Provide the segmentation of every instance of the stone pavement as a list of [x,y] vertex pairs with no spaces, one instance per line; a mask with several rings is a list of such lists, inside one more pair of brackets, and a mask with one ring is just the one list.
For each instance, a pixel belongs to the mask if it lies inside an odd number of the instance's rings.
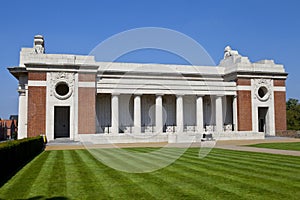
[[225,141],[218,141],[215,147],[217,148],[231,150],[245,151],[256,152],[267,153],[285,155],[300,156],[300,151],[285,150],[273,149],[265,148],[249,147],[244,145],[249,145],[261,143],[275,143],[294,142],[300,142],[300,139],[293,138],[275,137],[266,137],[265,139],[259,140],[245,140]]
[[95,148],[121,148],[140,147],[163,147],[168,144],[167,142],[155,143],[128,143],[120,144],[122,143],[116,144],[96,144],[92,145],[88,144],[84,144],[80,142],[74,142],[70,141],[65,143],[53,141],[51,142],[49,142],[46,146],[46,150],[63,150],[76,149]]
[[[216,141],[214,148],[217,148],[231,150],[245,151],[256,152],[266,153],[277,154],[285,155],[300,156],[300,151],[282,150],[276,149],[260,148],[244,146],[247,145],[262,143],[267,143],[296,142],[300,142],[300,139],[291,138],[277,137],[266,137],[265,139],[257,140],[238,140],[220,141]],[[67,140],[56,140],[48,143],[45,150],[57,150],[80,149],[84,149],[88,147],[80,142],[76,142]],[[140,147],[164,147],[169,143],[163,142],[161,143],[136,143],[114,144],[107,144],[89,145],[88,148],[117,148]],[[202,144],[197,143],[193,143],[190,147],[199,147],[208,142],[202,142]],[[180,144],[170,145],[176,147],[180,147]],[[183,147],[187,147],[184,144]]]

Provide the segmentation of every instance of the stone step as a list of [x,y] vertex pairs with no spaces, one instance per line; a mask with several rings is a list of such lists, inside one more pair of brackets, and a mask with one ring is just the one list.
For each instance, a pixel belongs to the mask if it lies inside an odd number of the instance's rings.
[[51,145],[49,146],[54,145],[81,145],[82,143],[78,141],[71,140],[68,138],[57,138],[53,140],[48,142],[47,145]]

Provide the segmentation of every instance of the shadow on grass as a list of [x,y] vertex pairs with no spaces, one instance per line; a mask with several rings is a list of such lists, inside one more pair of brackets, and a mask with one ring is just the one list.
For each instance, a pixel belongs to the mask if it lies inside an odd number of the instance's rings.
[[42,152],[42,151],[40,152],[36,155],[32,156],[28,159],[21,163],[21,165],[18,165],[20,166],[16,168],[15,166],[11,166],[10,171],[7,171],[7,174],[4,175],[2,172],[2,175],[0,177],[0,188],[7,182],[25,166],[37,156]]
[[[54,197],[48,198],[44,196],[36,196],[34,197],[29,198],[26,200],[69,200],[69,198],[61,196]],[[4,200],[5,199],[0,199],[0,200]]]
[[45,147],[45,143],[43,137],[39,136],[35,136],[37,137],[24,138],[24,139],[9,141],[0,144],[0,188],[21,169],[32,160],[42,152],[43,152]]
[[43,196],[35,196],[37,197],[28,198],[28,200],[67,200],[70,198],[59,196],[55,197],[47,198]]

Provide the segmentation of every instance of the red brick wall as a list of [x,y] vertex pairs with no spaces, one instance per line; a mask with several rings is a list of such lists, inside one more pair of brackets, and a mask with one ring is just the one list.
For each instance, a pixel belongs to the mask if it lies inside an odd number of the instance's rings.
[[46,81],[46,72],[29,72],[28,75],[28,80],[35,80]]
[[94,82],[96,78],[96,75],[94,74],[90,74],[80,73],[78,77],[79,81],[84,82]]
[[29,86],[28,89],[28,125],[27,129],[28,133],[28,137],[38,136],[38,135],[46,133],[45,128],[46,130],[46,87],[42,86],[37,87],[35,86]]
[[92,134],[96,133],[96,89],[94,88],[78,88],[78,133],[81,134]]
[[[237,105],[238,125],[238,130],[241,131],[252,131],[252,106],[251,95],[251,91],[244,90],[242,91],[237,91]],[[241,78],[240,78],[236,80],[236,84],[238,85],[247,86],[251,86],[251,79]]]
[[237,91],[237,105],[238,123],[238,130],[241,131],[252,131],[252,108],[251,95],[251,91]]
[[273,85],[276,86],[285,86],[285,80],[273,80]]
[[283,91],[274,91],[274,98],[275,116],[275,130],[278,131],[285,131],[286,129],[286,93]]
[[251,86],[251,79],[244,79],[239,78],[239,80],[238,78],[236,82],[237,84],[238,85]]

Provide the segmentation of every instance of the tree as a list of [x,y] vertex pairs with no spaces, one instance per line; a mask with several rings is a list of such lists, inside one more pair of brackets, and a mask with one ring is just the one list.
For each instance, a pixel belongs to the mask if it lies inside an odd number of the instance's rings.
[[290,130],[300,130],[300,105],[298,100],[296,99],[291,98],[286,102],[287,116],[287,129]]

